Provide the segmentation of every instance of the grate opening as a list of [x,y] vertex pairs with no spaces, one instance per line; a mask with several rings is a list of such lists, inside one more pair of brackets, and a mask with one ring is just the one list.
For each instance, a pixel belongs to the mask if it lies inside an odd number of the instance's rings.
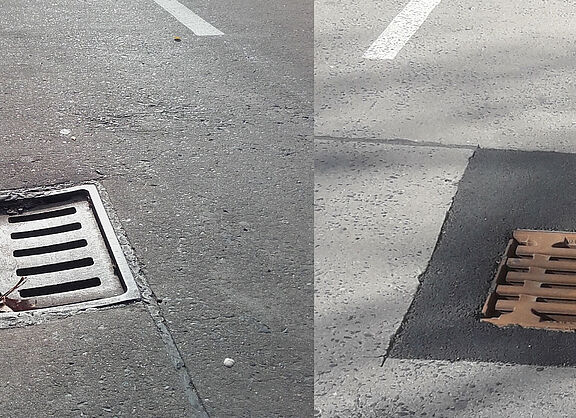
[[26,298],[43,296],[60,293],[70,292],[100,286],[102,283],[100,278],[94,278],[83,280],[79,280],[52,285],[45,286],[25,289],[20,290],[19,293],[21,297]]
[[29,215],[11,216],[7,219],[9,223],[17,223],[48,219],[53,218],[74,214],[76,213],[76,209],[73,207],[52,211],[37,213]]
[[571,243],[567,241],[561,241],[563,242],[558,242],[551,245],[552,248],[559,248],[570,249],[574,249],[574,243]]
[[519,280],[511,280],[507,282],[508,287],[509,286],[520,287],[524,286],[524,280],[517,279]]
[[556,289],[574,289],[574,286],[569,284],[565,284],[547,283],[542,283],[540,287],[545,289],[549,288]]
[[573,300],[558,298],[540,297],[536,297],[536,302],[553,303],[572,304],[576,304],[576,300]]
[[85,247],[87,246],[87,242],[84,238],[80,240],[77,240],[63,243],[38,247],[15,250],[13,252],[14,257],[22,257],[45,254],[54,253],[74,249]]
[[19,276],[30,276],[42,274],[58,272],[80,268],[94,265],[94,261],[91,257],[87,257],[82,259],[70,261],[25,268],[17,269],[15,273]]
[[552,323],[550,324],[559,323],[572,323],[572,326],[576,326],[576,316],[556,314],[552,315],[548,314],[540,314],[536,312],[534,314],[539,316],[543,322]]
[[40,229],[20,232],[16,232],[11,234],[11,239],[20,239],[36,237],[51,235],[78,230],[82,228],[82,225],[79,223],[73,223],[55,227],[53,227]]
[[576,260],[574,258],[566,257],[550,257],[550,261],[561,261],[576,262]]
[[545,274],[554,275],[567,275],[574,276],[576,275],[576,271],[570,270],[561,270],[551,269],[547,269],[546,271],[545,269]]

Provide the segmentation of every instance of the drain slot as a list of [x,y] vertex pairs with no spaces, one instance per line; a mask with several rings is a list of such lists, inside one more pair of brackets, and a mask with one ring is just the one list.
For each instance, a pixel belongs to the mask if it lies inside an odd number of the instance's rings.
[[54,218],[74,214],[76,213],[76,209],[73,207],[52,211],[38,213],[27,215],[11,216],[7,219],[9,223],[17,223],[33,221]]
[[75,269],[94,265],[94,261],[91,257],[77,260],[65,262],[44,265],[40,266],[25,268],[17,269],[15,273],[19,276],[30,276],[42,274],[51,273]]
[[21,297],[24,298],[36,297],[75,291],[99,286],[102,284],[100,278],[92,278],[90,279],[73,281],[71,282],[67,282],[54,285],[23,289],[19,291]]
[[60,226],[27,231],[11,233],[11,239],[20,239],[50,235],[78,230],[83,226],[79,223],[73,223]]
[[16,250],[13,251],[14,257],[23,257],[28,256],[45,254],[52,253],[74,249],[85,247],[87,246],[87,241],[83,239],[82,240],[78,240],[64,243],[38,247]]

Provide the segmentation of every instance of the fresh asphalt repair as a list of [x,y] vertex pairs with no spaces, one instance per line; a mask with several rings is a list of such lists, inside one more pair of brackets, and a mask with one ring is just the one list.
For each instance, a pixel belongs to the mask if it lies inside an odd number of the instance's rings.
[[513,231],[517,229],[532,229],[558,231],[576,231],[574,209],[576,202],[576,181],[571,174],[576,164],[576,156],[571,154],[478,149],[471,159],[462,179],[428,267],[420,279],[421,285],[406,316],[389,349],[389,357],[446,360],[465,360],[540,365],[576,365],[575,349],[576,333],[530,329],[515,326],[502,328],[480,321],[481,312],[500,260]]

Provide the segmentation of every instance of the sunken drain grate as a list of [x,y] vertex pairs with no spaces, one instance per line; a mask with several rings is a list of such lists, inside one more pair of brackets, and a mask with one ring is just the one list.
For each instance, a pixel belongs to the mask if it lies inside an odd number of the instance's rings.
[[[9,306],[17,310],[46,308],[98,300],[114,302],[136,298],[137,289],[95,187],[89,185],[53,192],[37,197],[19,199],[0,206],[0,291],[4,293],[20,282],[21,284],[8,297],[13,301]],[[19,282],[23,276],[25,281]]]
[[543,328],[561,330],[576,330],[576,233],[523,230],[515,230],[499,267],[489,296],[482,311],[483,316],[482,320],[499,326],[518,325],[530,328]]

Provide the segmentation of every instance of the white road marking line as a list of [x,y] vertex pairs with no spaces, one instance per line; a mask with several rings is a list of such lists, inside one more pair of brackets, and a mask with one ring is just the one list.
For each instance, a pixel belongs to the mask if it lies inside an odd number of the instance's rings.
[[199,36],[217,36],[224,35],[223,33],[210,24],[183,5],[175,0],[153,0],[159,5],[172,15],[176,19],[191,30],[195,34]]
[[373,44],[368,49],[364,54],[363,58],[370,59],[393,60],[400,51],[424,22],[441,0],[411,0],[405,7],[393,20]]

